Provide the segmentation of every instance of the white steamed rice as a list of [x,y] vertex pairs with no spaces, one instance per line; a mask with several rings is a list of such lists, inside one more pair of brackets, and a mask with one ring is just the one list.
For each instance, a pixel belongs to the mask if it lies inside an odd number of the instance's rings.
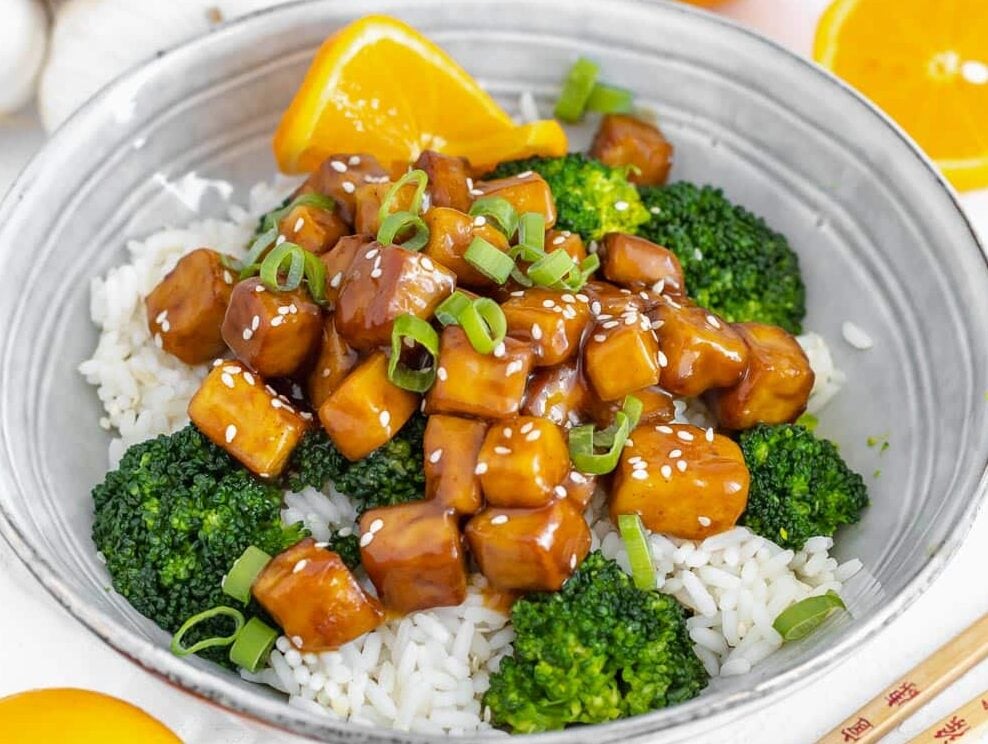
[[[467,733],[491,728],[480,701],[502,656],[509,652],[513,634],[507,616],[483,605],[483,577],[474,576],[466,602],[457,607],[439,608],[394,620],[331,653],[300,653],[287,638],[281,637],[267,667],[254,674],[240,672],[245,679],[266,684],[287,694],[291,705],[353,722],[430,733]],[[186,425],[186,406],[207,368],[190,368],[159,349],[149,334],[143,299],[184,254],[203,245],[241,256],[260,214],[276,206],[291,188],[287,183],[257,185],[251,191],[248,209],[231,206],[228,220],[207,219],[128,243],[129,261],[92,281],[91,316],[102,333],[93,356],[79,370],[96,389],[106,412],[98,424],[115,434],[108,454],[112,468],[129,445]],[[782,645],[771,620],[791,602],[840,586],[862,567],[857,559],[840,564],[828,554],[833,540],[813,537],[800,552],[787,551],[741,526],[698,543],[653,534],[649,537],[659,590],[671,594],[696,612],[688,623],[696,652],[712,676],[744,674]],[[309,488],[299,493],[286,492],[282,516],[285,523],[303,522],[318,540],[328,539],[330,532],[356,530],[356,510],[344,495]],[[826,341],[815,333],[799,337],[817,377],[808,409],[817,413],[839,390],[846,378],[834,365]],[[627,554],[598,493],[586,514],[592,528],[592,547],[617,560],[627,570]],[[708,427],[712,422],[701,402],[676,400],[676,419]],[[368,591],[374,587],[358,572]]]

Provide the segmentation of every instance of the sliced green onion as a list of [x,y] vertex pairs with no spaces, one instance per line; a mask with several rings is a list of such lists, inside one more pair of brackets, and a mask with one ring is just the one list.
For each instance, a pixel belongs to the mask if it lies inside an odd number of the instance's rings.
[[406,173],[391,186],[382,202],[379,212],[379,223],[383,224],[392,211],[392,205],[401,190],[406,184],[415,183],[416,187],[411,203],[407,211],[415,215],[420,214],[423,197],[428,181],[428,176],[423,170],[415,169]]
[[796,641],[806,636],[818,627],[835,611],[847,608],[837,592],[830,590],[825,594],[806,598],[792,605],[780,613],[773,622],[773,627],[782,637],[784,641]]
[[803,414],[797,419],[795,423],[803,426],[813,433],[819,424],[819,418],[813,414],[807,412]]
[[276,241],[278,234],[277,226],[262,233],[255,238],[251,244],[243,260],[235,267],[241,271],[240,279],[244,279],[257,273],[259,261],[262,254]]
[[466,307],[471,303],[471,299],[461,291],[457,290],[436,308],[435,315],[436,319],[444,326],[456,324],[459,316]]
[[251,588],[258,575],[271,560],[271,556],[251,544],[234,563],[229,572],[223,580],[222,585],[223,592],[245,604],[251,599]]
[[261,230],[266,231],[273,228],[277,231],[278,223],[296,207],[305,206],[314,206],[331,212],[335,206],[335,202],[332,198],[322,194],[311,192],[297,197],[285,206],[267,213],[262,219]]
[[304,274],[308,287],[310,295],[316,303],[323,305],[327,303],[326,294],[326,285],[325,266],[316,255],[308,251],[304,251]]
[[[616,413],[614,423],[606,429],[596,433],[593,423],[572,428],[569,433],[569,449],[572,462],[581,472],[598,475],[609,473],[616,467],[625,444],[632,430],[636,427],[643,408],[641,401],[633,396],[628,395],[625,399],[621,410]],[[608,448],[605,452],[597,454],[598,448]]]
[[458,322],[466,334],[472,346],[479,354],[491,354],[504,339],[507,331],[506,318],[503,311],[498,304],[489,298],[478,298],[462,311],[458,318]]
[[[518,238],[518,245],[525,260],[537,260],[544,252],[546,223],[545,218],[542,214],[535,212],[524,213],[519,219]],[[534,258],[528,258],[525,253],[536,256]]]
[[557,285],[575,269],[578,268],[575,261],[564,250],[558,250],[545,255],[530,266],[527,272],[528,276],[536,285],[544,287],[553,287]]
[[517,265],[512,268],[510,275],[511,279],[521,286],[528,288],[534,286],[532,281]]
[[571,67],[564,82],[562,91],[555,108],[555,115],[558,119],[570,123],[578,122],[582,117],[596,80],[599,70],[598,64],[581,56]]
[[600,265],[600,260],[598,254],[590,254],[565,278],[561,282],[562,287],[573,292],[580,291]]
[[651,590],[655,588],[655,572],[650,550],[642,521],[638,514],[620,514],[618,518],[618,525],[621,537],[626,547],[633,579],[637,588],[644,590]]
[[[295,243],[284,242],[274,247],[261,264],[259,273],[262,281],[270,290],[286,292],[294,290],[299,287],[304,276],[305,264],[305,251]],[[285,282],[280,281],[282,272],[286,272]],[[287,270],[285,266],[287,260]]]
[[[184,622],[177,632],[172,637],[170,647],[171,651],[174,655],[182,657],[212,647],[229,645],[235,641],[244,624],[244,617],[242,613],[234,608],[223,606],[217,606],[194,615]],[[234,631],[228,636],[216,636],[204,639],[189,647],[184,647],[181,642],[183,637],[191,628],[204,621],[223,614],[234,621]]]
[[586,103],[586,110],[607,114],[616,113],[628,113],[632,110],[633,94],[629,90],[597,82],[593,87]]
[[390,214],[382,222],[377,235],[377,241],[383,245],[390,245],[395,243],[395,238],[410,229],[414,230],[413,235],[400,244],[402,248],[414,251],[420,250],[426,246],[429,240],[430,233],[426,224],[422,218],[410,212],[403,211]]
[[469,214],[475,217],[482,217],[493,220],[499,229],[509,240],[513,237],[519,226],[519,220],[516,210],[506,199],[494,196],[487,196],[476,199],[470,207]]
[[498,284],[505,284],[515,264],[512,258],[481,237],[475,237],[470,244],[464,254],[464,259],[481,273]]
[[238,666],[246,669],[250,672],[255,672],[266,662],[278,636],[277,631],[256,617],[250,619],[239,633],[230,650],[229,655],[230,660]]
[[[439,337],[436,331],[427,321],[409,314],[405,314],[395,319],[391,336],[391,354],[388,367],[388,376],[392,383],[403,389],[419,393],[427,391],[433,384],[436,374],[436,361],[439,351]],[[432,357],[432,366],[422,370],[413,370],[400,362],[404,339],[409,339],[426,349]]]

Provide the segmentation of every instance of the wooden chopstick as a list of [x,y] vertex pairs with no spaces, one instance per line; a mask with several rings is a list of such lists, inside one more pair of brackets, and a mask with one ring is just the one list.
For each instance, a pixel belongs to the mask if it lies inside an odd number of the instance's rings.
[[[868,744],[876,741],[889,732],[976,664],[988,656],[988,615],[987,613],[908,672],[822,738],[818,744]],[[951,740],[942,738],[936,744]]]
[[978,732],[988,727],[988,692],[987,690],[933,725],[914,738],[910,740],[909,744],[945,744],[963,739],[967,741],[973,741]]

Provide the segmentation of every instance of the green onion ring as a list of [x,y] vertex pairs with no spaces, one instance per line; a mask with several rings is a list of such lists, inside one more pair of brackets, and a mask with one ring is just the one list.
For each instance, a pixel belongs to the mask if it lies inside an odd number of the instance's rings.
[[435,311],[435,318],[444,326],[456,324],[460,313],[471,303],[471,299],[467,295],[457,289],[437,307]]
[[[295,290],[299,287],[304,276],[305,266],[305,250],[296,244],[287,241],[275,246],[261,264],[259,273],[262,281],[270,290],[286,292]],[[282,284],[280,276],[287,258],[288,262],[287,274],[284,282]]]
[[[542,214],[535,212],[524,213],[519,219],[518,238],[518,246],[524,259],[529,261],[538,260],[545,251],[545,231],[546,221]],[[534,258],[529,258],[528,255],[534,255]]]
[[576,267],[570,273],[561,283],[564,288],[574,292],[580,291],[600,265],[600,260],[598,254],[590,254]]
[[509,240],[513,237],[519,226],[519,220],[516,210],[506,199],[494,196],[485,196],[476,199],[470,207],[469,214],[475,217],[481,217],[492,220],[496,223],[497,227]]
[[277,233],[278,223],[296,207],[305,206],[314,206],[331,212],[335,206],[335,202],[331,197],[314,192],[310,192],[297,197],[284,207],[271,211],[264,216],[261,227],[263,232],[274,228]]
[[782,637],[784,641],[795,641],[804,637],[821,625],[833,611],[847,608],[844,602],[836,592],[830,590],[825,594],[806,598],[788,607],[779,614],[773,622],[773,627]]
[[[433,384],[436,374],[436,362],[439,351],[439,336],[433,327],[423,319],[409,314],[405,314],[395,319],[391,336],[391,354],[388,366],[388,377],[391,382],[400,388],[418,393],[426,392]],[[424,348],[432,358],[432,367],[421,370],[414,370],[409,368],[400,361],[404,339],[410,339]]]
[[391,207],[402,187],[409,183],[416,183],[416,188],[408,211],[414,215],[420,214],[424,194],[428,181],[428,176],[423,170],[415,169],[406,173],[390,187],[379,209],[378,218],[379,223],[383,224],[392,211]]
[[[242,613],[234,608],[223,606],[217,606],[194,615],[185,621],[171,639],[170,649],[173,654],[180,657],[196,653],[207,648],[229,645],[235,641],[244,624],[244,617]],[[182,646],[181,641],[185,634],[193,627],[199,623],[219,615],[224,615],[233,619],[235,626],[234,632],[228,636],[215,636],[200,641],[188,648]]]
[[271,556],[255,546],[250,545],[234,563],[227,575],[223,578],[222,587],[223,592],[245,604],[249,602],[251,595],[251,588],[258,575],[271,560]]
[[409,228],[415,229],[412,237],[401,243],[400,247],[413,251],[419,251],[428,244],[430,232],[426,224],[422,218],[410,212],[397,212],[387,216],[382,222],[377,235],[377,241],[384,246],[394,244],[395,238]]
[[508,279],[515,264],[512,258],[481,237],[475,237],[468,247],[463,256],[465,260],[482,274],[498,284],[504,284]]
[[527,273],[529,277],[536,285],[544,287],[553,287],[558,286],[560,282],[574,270],[578,268],[576,263],[569,254],[562,250],[557,250],[540,258],[529,267]]
[[[644,406],[638,398],[630,395],[625,398],[621,410],[616,412],[614,422],[611,426],[600,432],[596,432],[593,423],[572,428],[569,433],[569,449],[572,462],[581,471],[589,474],[602,475],[611,472],[616,467],[625,444],[632,430],[636,427]],[[608,448],[606,452],[598,454],[597,448]]]
[[628,113],[632,110],[633,96],[632,92],[626,89],[597,82],[593,87],[586,102],[586,110],[607,114],[614,113]]
[[655,588],[655,572],[650,549],[641,517],[637,514],[619,514],[618,519],[618,527],[628,555],[633,580],[637,588],[643,590],[651,590]]
[[304,274],[308,287],[310,295],[317,304],[323,305],[327,304],[326,293],[326,283],[325,266],[319,258],[314,254],[308,251],[304,251]]
[[571,123],[578,122],[582,117],[596,80],[599,69],[597,64],[586,58],[580,57],[569,70],[554,111],[556,117],[564,122]]
[[237,266],[241,272],[240,277],[241,280],[258,273],[256,268],[259,264],[261,255],[276,241],[278,234],[278,229],[275,227],[264,232],[256,237],[251,244],[244,258]]
[[458,324],[462,327],[474,349],[481,354],[490,354],[502,343],[506,335],[507,327],[506,317],[498,304],[489,298],[478,298],[463,310],[458,317]]
[[266,661],[279,634],[276,630],[259,619],[255,617],[249,620],[237,636],[230,650],[229,655],[230,660],[239,667],[245,668],[250,672],[256,672]]

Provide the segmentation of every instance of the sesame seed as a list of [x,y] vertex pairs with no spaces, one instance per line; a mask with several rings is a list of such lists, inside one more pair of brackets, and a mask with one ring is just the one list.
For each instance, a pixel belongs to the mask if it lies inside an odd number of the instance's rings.
[[497,358],[501,358],[505,356],[506,350],[504,342],[499,342],[495,347],[493,351],[493,356]]
[[257,293],[262,293],[266,291],[266,287],[262,284],[258,284],[257,286],[256,284],[254,291]]
[[343,272],[338,272],[334,274],[330,281],[330,286],[335,289],[335,288],[339,288],[343,277]]
[[659,350],[657,357],[660,368],[664,368],[668,366],[668,359],[666,355],[665,355],[663,351]]
[[435,271],[435,265],[429,257],[423,256],[420,261],[421,265],[425,270],[430,271]]
[[297,233],[301,230],[304,225],[304,219],[300,215],[297,219],[293,226],[293,231]]
[[542,306],[545,308],[552,308],[556,305],[555,301],[550,299],[547,299],[542,302]]
[[697,520],[700,525],[704,527],[709,527],[712,522],[710,518],[702,515],[697,517]]
[[585,304],[589,303],[589,298],[586,294],[579,293],[575,295],[575,296],[578,301]]
[[537,341],[542,338],[543,334],[541,327],[537,324],[533,324],[531,328],[531,335],[532,339]]
[[257,314],[252,317],[250,329],[254,331],[258,330],[260,323],[260,318]]
[[287,240],[286,236],[282,235],[278,235],[277,240],[276,238],[275,244],[276,246],[280,245],[286,241]]
[[269,325],[272,327],[277,327],[281,325],[284,321],[284,316],[278,315],[271,319]]
[[606,341],[606,336],[603,334],[596,334],[592,337],[594,341],[600,343]]
[[514,360],[507,365],[505,372],[506,376],[510,376],[516,373],[521,371],[523,367],[523,362],[520,360]]
[[435,464],[439,462],[443,454],[443,448],[438,448],[432,452],[429,456],[429,463]]
[[482,475],[487,472],[488,468],[487,463],[483,462],[478,462],[474,470],[475,475]]
[[327,542],[318,542],[314,544],[314,547],[321,549],[324,549],[329,547],[329,543]]
[[587,478],[580,473],[576,471],[571,471],[569,478],[574,482],[581,485],[587,483]]
[[447,372],[445,368],[440,366],[436,369],[437,378],[442,381],[446,381],[448,377]]
[[231,424],[226,427],[225,434],[225,440],[227,443],[231,443],[237,435],[237,427],[233,424]]
[[660,295],[664,290],[665,286],[665,280],[660,280],[652,285],[652,291]]
[[291,314],[296,314],[298,313],[298,309],[297,304],[293,303],[289,305],[289,310]]
[[373,533],[368,532],[361,535],[359,542],[360,547],[365,547],[369,545],[373,541],[374,537]]
[[371,523],[368,530],[371,534],[375,534],[383,528],[384,524],[382,519],[376,517]]
[[511,449],[502,445],[498,445],[493,448],[493,451],[497,454],[502,455],[506,455],[511,453]]
[[525,293],[523,290],[515,290],[517,291],[512,291],[510,294],[511,297],[523,297]]
[[695,250],[694,248],[693,256],[695,260],[700,261],[703,259],[703,255],[701,250],[697,248]]
[[683,307],[674,300],[670,298],[666,297],[666,303],[671,307],[675,309],[680,309]]
[[[305,411],[301,411],[298,415],[305,421],[309,421],[313,420],[313,414],[309,412]],[[290,409],[293,411],[294,413],[294,409]]]
[[159,324],[163,323],[167,319],[168,313],[167,309],[160,312],[155,318],[155,322]]
[[161,332],[166,333],[170,330],[170,324],[168,320],[165,320],[160,323],[160,328]]
[[595,316],[599,316],[602,310],[602,306],[601,306],[600,302],[595,300],[591,303],[590,307],[591,311]]
[[250,372],[245,371],[243,374],[244,380],[250,385],[255,385],[255,380],[253,376]]
[[281,315],[286,315],[290,313],[290,310],[288,306],[280,306],[277,310],[278,314]]
[[681,472],[685,472],[687,468],[687,462],[684,460],[678,460],[676,464],[677,469]]
[[285,404],[283,402],[280,398],[271,398],[270,403],[271,407],[277,409],[283,408]]
[[381,269],[379,268],[374,268],[369,276],[374,279],[381,277],[383,273]]
[[340,161],[333,160],[330,163],[331,168],[339,173],[343,173],[347,171],[347,167],[346,164]]
[[567,303],[575,303],[576,299],[572,294],[567,293],[560,296],[562,300]]
[[633,465],[637,463],[642,461],[643,457],[637,455],[630,458],[629,458],[628,462]]
[[660,471],[661,474],[664,479],[669,480],[672,475],[672,468],[667,464],[661,466]]
[[647,292],[643,291],[642,291],[640,292],[639,293],[639,297],[640,297],[646,301],[650,299],[650,297]]
[[298,573],[303,570],[308,563],[308,559],[302,559],[297,561],[294,566],[292,572],[294,574]]
[[678,438],[684,441],[694,441],[694,435],[686,430],[681,430],[676,433]]
[[221,365],[225,361],[221,358],[217,358],[219,359],[215,359],[212,363],[212,367],[217,367]]
[[476,227],[480,227],[485,226],[487,222],[486,218],[482,215],[477,215],[473,221],[473,225]]
[[295,635],[291,637],[291,641],[297,648],[301,648],[303,645],[303,640],[301,636]]
[[683,453],[680,449],[677,448],[672,450],[667,454],[670,459],[675,459],[681,457]]
[[624,321],[626,325],[632,325],[638,322],[638,318],[634,314],[629,314],[624,317]]
[[660,320],[653,320],[650,325],[651,330],[658,330],[664,325],[664,321]]
[[554,237],[552,241],[552,245],[560,245],[566,241],[566,237],[562,235],[557,235],[559,236]]
[[628,437],[625,442],[623,446],[627,448],[633,447],[635,444],[633,440],[629,437]]
[[641,461],[635,462],[632,466],[633,470],[643,470],[647,469],[648,465],[647,461],[643,461],[639,460]]
[[221,375],[221,380],[224,385],[232,390],[235,386],[233,378],[229,373],[223,372]]
[[611,320],[604,323],[601,327],[607,330],[612,329],[620,325],[619,321]]
[[556,485],[553,490],[556,495],[561,498],[565,498],[568,494],[565,488],[560,485]]
[[622,200],[614,203],[614,207],[616,211],[623,211],[627,210],[629,206],[628,202]]
[[563,310],[563,316],[568,319],[572,319],[576,317],[577,313],[573,306],[567,305]]
[[657,432],[668,434],[673,434],[673,429],[666,425],[660,425],[655,427]]
[[343,181],[341,185],[342,188],[345,193],[350,194],[355,193],[356,187],[354,183],[350,181]]
[[243,340],[247,341],[251,339],[253,334],[250,328],[245,328],[242,333]]
[[706,429],[705,437],[708,442],[714,442],[714,431],[712,427]]
[[526,441],[533,442],[538,440],[541,436],[541,430],[536,430],[529,433],[525,436]]
[[501,514],[496,516],[491,519],[491,525],[499,525],[504,524],[508,522],[508,515]]
[[227,284],[233,284],[233,276],[228,270],[224,270],[223,275],[224,282]]
[[351,166],[356,166],[360,164],[361,158],[357,155],[352,155],[348,160],[348,164]]
[[657,206],[652,206],[649,210],[651,214],[657,215],[661,213],[661,208]]
[[389,426],[391,419],[391,415],[389,411],[385,410],[381,411],[378,417],[380,425],[385,428]]
[[470,195],[475,196],[482,196],[484,192],[481,190],[474,188],[473,188],[469,190]]
[[647,470],[643,469],[635,469],[631,474],[631,478],[638,480],[645,480],[648,478],[648,474]]
[[373,260],[379,254],[380,250],[378,248],[374,248],[365,254],[365,259],[369,260]]
[[512,437],[513,431],[510,427],[504,427],[502,430],[502,434],[505,438],[509,439]]
[[572,554],[571,557],[570,562],[570,566],[571,570],[575,569],[577,564],[577,559],[576,554]]
[[533,422],[529,421],[522,425],[519,430],[521,434],[526,434],[531,431],[534,427]]
[[707,322],[716,329],[720,329],[722,327],[720,322],[718,321],[716,317],[709,313],[706,317]]

